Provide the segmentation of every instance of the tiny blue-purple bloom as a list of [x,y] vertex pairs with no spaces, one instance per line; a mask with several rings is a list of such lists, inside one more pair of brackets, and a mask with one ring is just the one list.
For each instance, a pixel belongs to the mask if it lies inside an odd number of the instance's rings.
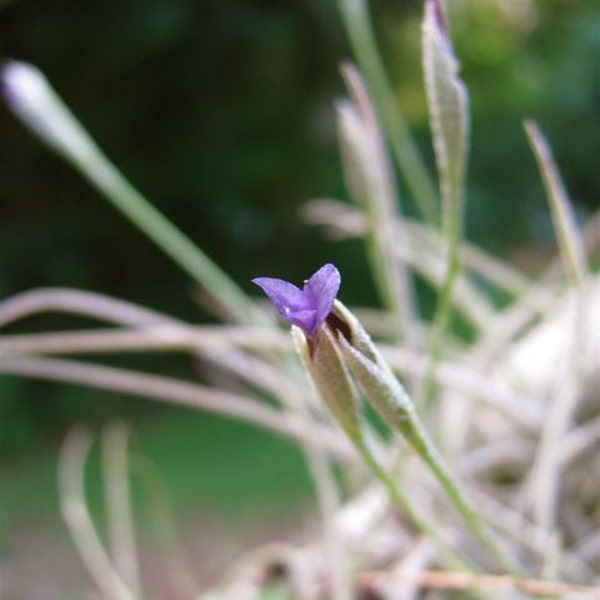
[[331,311],[340,286],[341,279],[339,271],[333,264],[326,264],[305,281],[302,289],[286,281],[275,278],[262,277],[253,279],[252,282],[261,288],[273,303],[283,317],[291,323],[301,328],[309,339],[313,337],[317,330],[325,320]]

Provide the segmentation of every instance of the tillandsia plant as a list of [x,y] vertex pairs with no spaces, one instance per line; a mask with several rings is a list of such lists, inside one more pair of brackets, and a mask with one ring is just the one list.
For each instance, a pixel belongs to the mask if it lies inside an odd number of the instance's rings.
[[369,465],[390,491],[391,497],[418,527],[424,528],[437,542],[441,541],[418,510],[401,493],[393,481],[393,475],[381,467],[371,451],[366,435],[365,419],[361,414],[357,386],[366,401],[379,413],[384,423],[405,440],[431,470],[469,527],[485,545],[503,569],[515,574],[518,570],[515,559],[508,556],[467,499],[459,484],[449,472],[422,425],[412,401],[358,320],[336,298],[341,279],[337,267],[327,263],[305,282],[302,290],[287,281],[274,278],[257,278],[253,280],[271,299],[283,317],[293,325],[295,344],[307,371],[332,415]]
[[[349,309],[337,299],[342,279],[335,265],[325,264],[300,286],[270,276],[253,279],[292,327],[293,344],[267,311],[156,210],[114,167],[36,68],[18,61],[5,64],[0,75],[5,102],[41,141],[72,165],[211,296],[214,314],[226,322],[216,326],[195,326],[156,311],[95,293],[53,288],[28,291],[0,302],[0,328],[47,309],[83,315],[111,324],[112,328],[0,335],[1,373],[60,381],[187,406],[236,418],[292,440],[304,451],[315,482],[322,527],[314,543],[271,546],[251,554],[226,582],[202,594],[176,542],[166,507],[157,518],[171,559],[164,579],[172,583],[163,596],[229,600],[279,597],[306,600],[366,598],[441,598],[430,589],[453,589],[480,596],[600,598],[600,484],[597,446],[600,439],[597,386],[600,363],[600,282],[587,257],[600,237],[581,234],[548,144],[533,121],[525,126],[550,199],[561,256],[537,282],[463,239],[469,115],[466,88],[459,76],[447,18],[441,0],[426,0],[422,32],[425,81],[441,201],[409,132],[380,62],[365,0],[339,0],[359,68],[347,63],[342,67],[350,98],[336,103],[342,160],[353,205],[333,200],[309,202],[306,215],[341,237],[362,237],[384,310]],[[69,436],[61,453],[59,482],[63,515],[97,593],[120,600],[149,597],[150,586],[142,579],[128,487],[127,434],[120,426],[104,437],[107,491],[107,545],[87,507],[83,483],[90,435],[80,430]],[[86,361],[84,355],[131,352],[184,352],[206,365],[203,383]],[[412,287],[418,277],[439,293],[434,323],[423,322]],[[398,190],[405,187],[424,218],[417,222],[404,216]],[[451,317],[456,309],[471,328],[472,344],[454,335]],[[504,309],[496,306],[488,288],[511,300]],[[283,576],[283,591],[271,587],[274,572]],[[397,163],[404,187],[396,185],[392,159]],[[598,232],[598,216],[588,223],[586,234]],[[322,412],[319,396],[333,419]],[[298,355],[306,373],[296,368]]]

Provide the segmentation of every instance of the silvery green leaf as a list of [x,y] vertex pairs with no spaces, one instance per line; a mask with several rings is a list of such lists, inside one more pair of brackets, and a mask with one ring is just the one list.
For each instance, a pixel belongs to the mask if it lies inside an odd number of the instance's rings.
[[444,210],[449,214],[455,213],[460,208],[452,205],[461,202],[465,175],[468,146],[468,96],[464,85],[458,74],[458,63],[454,53],[442,7],[441,0],[427,0],[423,25],[423,61],[427,98],[429,107],[435,154],[439,173]]
[[334,314],[344,326],[338,329],[337,340],[343,357],[362,392],[366,401],[370,403],[390,427],[405,435],[409,434],[415,414],[413,403],[408,395],[360,322],[339,300],[334,303]]
[[358,411],[359,401],[357,392],[339,351],[335,334],[327,327],[321,327],[314,338],[310,342],[300,328],[292,326],[292,334],[296,348],[301,358],[304,366],[332,417],[350,438],[354,443],[363,439],[362,421]]
[[384,364],[381,356],[370,336],[358,319],[354,315],[340,300],[335,300],[333,308],[333,312],[346,329],[344,335],[349,341],[351,345],[373,362]]
[[353,52],[369,87],[373,92],[374,100],[382,119],[384,132],[389,140],[391,148],[408,188],[420,211],[427,221],[434,223],[439,222],[437,194],[430,177],[398,103],[395,92],[385,73],[373,30],[373,25],[366,0],[340,0],[339,5],[346,26]]
[[589,269],[586,257],[585,247],[578,228],[569,198],[553,156],[551,149],[543,133],[534,121],[525,121],[525,128],[530,144],[538,164],[543,180],[551,210],[560,250],[567,272],[574,283],[581,284],[584,280]]
[[406,435],[412,431],[412,422],[414,418],[414,410],[413,405],[405,390],[391,373],[361,353],[340,335],[340,344],[344,358],[366,399],[380,415],[386,424],[398,433]]
[[358,69],[350,63],[345,63],[341,70],[352,100],[338,103],[338,121],[340,142],[347,184],[354,199],[363,209],[368,226],[365,238],[375,281],[383,302],[392,315],[395,335],[399,337],[409,332],[411,320],[416,312],[410,275],[404,264],[395,262],[395,249],[398,230],[403,238],[403,221],[399,212],[399,197],[389,156],[372,97]]
[[95,152],[94,143],[56,93],[42,72],[31,64],[14,61],[6,64],[0,72],[0,77],[4,99],[16,116],[36,133],[42,141],[61,154],[74,161],[83,161]]
[[245,323],[264,323],[266,319],[264,315],[235,283],[196,245],[170,222],[133,187],[103,153],[55,91],[41,71],[29,64],[11,60],[0,68],[0,89],[2,97],[17,117],[46,145],[68,161],[120,211],[143,232],[178,265],[204,288],[206,303],[215,312]]
[[349,100],[341,100],[336,103],[338,133],[343,169],[347,187],[357,203],[363,204],[368,197],[370,185],[368,175],[365,171],[365,165],[369,165],[369,157],[372,153],[370,140],[357,106]]

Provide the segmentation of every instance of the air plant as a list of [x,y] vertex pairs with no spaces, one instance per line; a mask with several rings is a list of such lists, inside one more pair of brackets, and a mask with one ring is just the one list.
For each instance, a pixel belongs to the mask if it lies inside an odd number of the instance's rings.
[[[223,325],[198,327],[114,298],[73,290],[31,290],[0,303],[0,326],[48,309],[93,316],[115,326],[111,329],[0,335],[0,372],[78,384],[221,413],[289,438],[303,449],[314,476],[322,521],[322,537],[312,544],[262,549],[249,557],[231,579],[204,594],[187,585],[186,598],[269,598],[274,573],[284,573],[283,598],[346,598],[362,593],[378,598],[414,597],[435,589],[460,589],[476,596],[496,592],[522,596],[600,598],[600,520],[597,446],[600,438],[598,410],[576,411],[583,403],[597,401],[593,385],[598,371],[600,282],[586,260],[590,248],[572,216],[569,199],[546,139],[533,121],[525,126],[546,186],[559,239],[560,259],[537,281],[465,241],[463,229],[468,149],[468,100],[441,0],[426,0],[423,27],[424,72],[441,201],[390,92],[363,0],[341,0],[340,4],[360,68],[348,64],[342,69],[351,97],[336,104],[342,159],[354,206],[332,200],[307,203],[306,217],[339,237],[363,237],[384,310],[349,309],[337,299],[342,278],[336,267],[328,262],[299,287],[283,279],[260,277],[253,279],[292,327],[291,341],[260,302],[250,296],[132,187],[99,149],[37,69],[22,63],[7,63],[1,73],[4,99],[26,126],[87,179],[212,296]],[[66,441],[61,459],[61,489],[64,518],[97,590],[109,598],[142,598],[145,590],[139,575],[127,486],[126,437],[119,433],[116,455],[107,451],[110,531],[116,543],[106,549],[86,507],[82,478],[90,437],[78,430]],[[85,353],[126,351],[186,351],[208,364],[217,360],[238,382],[235,390],[220,379],[199,383],[83,361]],[[440,294],[433,323],[421,321],[413,289],[418,276]],[[394,160],[425,220],[416,222],[403,215],[394,178]],[[460,312],[472,329],[471,345],[456,337],[452,325],[454,312]],[[497,307],[475,278],[513,298],[506,308]],[[333,470],[359,472],[358,484],[348,485]],[[596,217],[587,224],[588,233],[598,226]]]

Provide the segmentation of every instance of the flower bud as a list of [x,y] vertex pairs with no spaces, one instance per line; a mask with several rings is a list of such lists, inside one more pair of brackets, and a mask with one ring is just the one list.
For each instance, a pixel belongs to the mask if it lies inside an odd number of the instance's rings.
[[294,340],[307,370],[329,411],[344,430],[354,441],[361,440],[363,435],[362,420],[359,409],[361,395],[372,405],[388,426],[404,436],[411,442],[414,438],[414,424],[416,416],[414,406],[408,395],[383,358],[363,326],[345,306],[336,300],[332,311],[313,339],[307,338],[299,328],[293,327]]
[[359,400],[358,393],[342,357],[337,332],[331,327],[329,323],[325,323],[318,331],[314,338],[308,339],[302,329],[296,326],[291,329],[296,348],[309,375],[328,410],[334,419],[354,443],[360,442],[363,438],[362,420],[359,413]]
[[415,416],[415,410],[412,401],[383,358],[367,332],[353,314],[338,301],[335,302],[333,315],[338,323],[337,343],[342,356],[365,398],[379,414],[387,425],[399,432],[410,437]]

